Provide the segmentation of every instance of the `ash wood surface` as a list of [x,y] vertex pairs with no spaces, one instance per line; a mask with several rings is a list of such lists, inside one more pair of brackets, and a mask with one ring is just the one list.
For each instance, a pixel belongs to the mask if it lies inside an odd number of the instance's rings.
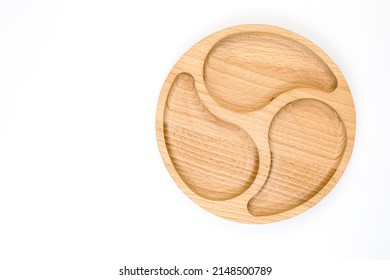
[[244,223],[268,223],[290,218],[303,212],[318,203],[335,185],[345,169],[351,154],[355,135],[355,112],[351,94],[343,75],[334,63],[322,50],[306,39],[294,33],[277,27],[264,25],[244,25],[230,28],[215,33],[196,44],[178,61],[166,79],[159,98],[156,120],[157,138],[161,155],[171,176],[184,193],[206,210],[223,218]]

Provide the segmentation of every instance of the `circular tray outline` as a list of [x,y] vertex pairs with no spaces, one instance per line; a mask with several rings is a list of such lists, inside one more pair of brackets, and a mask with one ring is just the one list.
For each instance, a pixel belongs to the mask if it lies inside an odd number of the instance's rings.
[[[171,176],[184,193],[204,209],[220,217],[234,221],[245,223],[268,223],[287,219],[295,216],[311,208],[325,197],[333,188],[344,172],[352,153],[355,134],[355,110],[351,94],[345,79],[337,66],[321,49],[305,38],[288,30],[273,26],[257,25],[240,25],[221,30],[205,38],[196,44],[181,57],[169,74],[162,88],[158,103],[156,119],[156,128],[158,144],[162,158]],[[312,89],[291,90],[276,97],[259,111],[263,111],[262,115],[269,119],[269,124],[281,108],[294,101],[306,98],[316,99],[323,102],[332,108],[339,114],[345,125],[347,137],[345,149],[338,168],[328,182],[319,192],[304,203],[294,208],[284,212],[267,216],[254,216],[250,214],[246,205],[248,197],[252,197],[260,190],[249,187],[243,194],[228,200],[216,201],[203,198],[191,190],[181,178],[171,160],[166,146],[163,127],[165,106],[170,88],[177,75],[187,72],[194,76],[196,86],[199,91],[199,96],[206,107],[217,116],[228,116],[224,119],[240,126],[235,117],[236,112],[227,112],[227,108],[222,108],[208,93],[205,84],[203,72],[204,61],[212,47],[227,36],[246,32],[263,32],[272,33],[287,37],[300,43],[307,47],[321,58],[330,68],[336,77],[338,83],[333,95]],[[264,184],[270,169],[270,152],[269,147],[258,147],[260,155],[259,173],[260,183]],[[259,133],[268,135],[269,126]],[[198,69],[195,74],[190,68]],[[249,112],[249,116],[257,113]]]

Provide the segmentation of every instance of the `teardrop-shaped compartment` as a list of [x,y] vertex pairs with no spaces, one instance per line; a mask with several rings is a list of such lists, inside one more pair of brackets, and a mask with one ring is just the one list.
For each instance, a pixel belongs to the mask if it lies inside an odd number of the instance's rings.
[[202,197],[212,200],[223,200],[230,199],[244,192],[252,183],[256,175],[258,167],[258,151],[251,137],[242,129],[236,125],[223,121],[211,113],[200,100],[196,90],[193,76],[187,73],[181,73],[176,78],[171,87],[167,101],[164,116],[164,134],[167,149],[172,162],[177,172],[189,188]]
[[205,61],[204,68],[204,80],[209,93],[215,100],[228,109],[241,112],[246,112],[260,109],[267,104],[275,97],[282,93],[295,88],[305,87],[317,89],[326,92],[332,92],[337,86],[337,80],[330,68],[319,56],[307,47],[292,39],[280,35],[262,32],[248,32],[229,36],[219,41],[210,51]]
[[269,132],[269,139],[271,154],[271,168],[267,180],[262,188],[248,203],[248,209],[251,214],[257,216],[267,216],[280,213],[294,208],[306,202],[320,191],[332,177],[338,167],[346,145],[346,130],[343,122],[335,111],[328,105],[320,101],[312,99],[301,99],[288,104],[277,113],[272,122]]

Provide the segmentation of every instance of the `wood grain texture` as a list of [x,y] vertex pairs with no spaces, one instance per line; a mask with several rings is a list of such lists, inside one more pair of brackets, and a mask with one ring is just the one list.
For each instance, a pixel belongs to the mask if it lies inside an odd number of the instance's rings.
[[294,33],[277,27],[264,25],[245,25],[228,28],[215,33],[196,44],[180,59],[167,77],[161,92],[157,109],[156,126],[159,149],[169,173],[184,193],[206,210],[223,218],[244,223],[267,223],[287,219],[299,214],[313,206],[326,196],[338,181],[346,167],[352,151],[355,134],[355,112],[351,94],[343,75],[334,63],[322,50],[306,39]]
[[186,73],[181,73],[176,78],[170,90],[164,116],[164,131],[166,143],[171,160],[182,179],[193,191],[203,197],[214,200],[223,200],[232,198],[244,192],[252,183],[258,168],[258,156],[257,149],[253,141],[247,133],[237,126],[222,120],[210,113],[200,100],[197,94],[193,77]]
[[271,153],[271,167],[269,175],[263,187],[248,203],[248,209],[251,214],[258,216],[267,216],[283,212],[292,209],[310,199],[320,191],[333,175],[337,168],[345,148],[346,136],[344,124],[334,110],[324,103],[313,99],[301,99],[292,102],[282,108],[276,115],[271,124],[269,135],[269,141]]
[[222,106],[226,106],[230,109],[240,111],[251,111],[260,109],[271,101],[276,96],[291,89],[305,87],[309,87],[329,92],[333,91],[337,85],[337,80],[332,72],[320,57],[303,45],[286,37],[275,34],[260,32],[250,32],[232,35],[218,42],[211,50],[206,59],[204,68],[205,84],[210,93]]

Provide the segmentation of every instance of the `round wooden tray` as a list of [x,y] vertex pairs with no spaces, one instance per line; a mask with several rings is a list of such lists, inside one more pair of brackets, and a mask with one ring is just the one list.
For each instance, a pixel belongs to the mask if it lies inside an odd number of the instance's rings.
[[293,217],[312,207],[328,194],[337,182],[345,169],[352,152],[355,134],[355,112],[351,93],[341,72],[332,60],[318,47],[306,39],[292,32],[277,27],[265,25],[243,25],[229,28],[215,33],[196,44],[181,57],[166,79],[159,98],[156,121],[157,137],[161,155],[170,174],[182,191],[196,203],[208,211],[226,219],[247,223],[268,223]]

